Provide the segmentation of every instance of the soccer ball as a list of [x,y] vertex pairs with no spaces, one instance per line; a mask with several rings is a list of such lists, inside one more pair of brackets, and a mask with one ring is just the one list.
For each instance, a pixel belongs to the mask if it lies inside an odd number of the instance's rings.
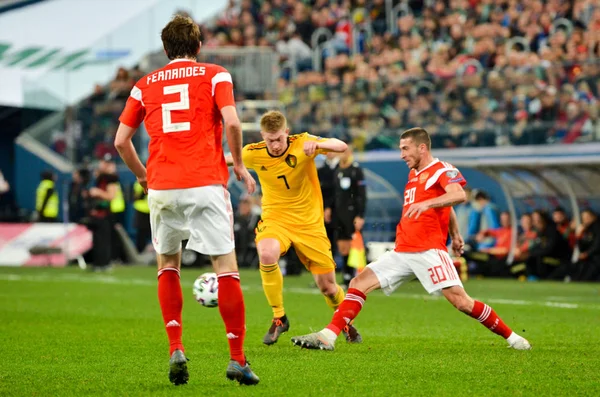
[[206,307],[218,307],[218,279],[216,273],[204,273],[196,279],[193,285],[193,292],[196,300],[202,305]]

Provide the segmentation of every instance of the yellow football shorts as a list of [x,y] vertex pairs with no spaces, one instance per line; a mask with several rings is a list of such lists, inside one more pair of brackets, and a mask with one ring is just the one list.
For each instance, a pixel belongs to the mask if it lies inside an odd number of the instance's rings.
[[324,225],[304,226],[302,229],[297,226],[287,225],[278,223],[271,220],[263,221],[261,220],[256,229],[256,243],[266,238],[272,238],[278,240],[280,244],[280,256],[284,255],[289,249],[292,244],[299,258],[307,270],[313,274],[323,274],[335,271],[335,262],[332,256],[331,245],[326,233]]

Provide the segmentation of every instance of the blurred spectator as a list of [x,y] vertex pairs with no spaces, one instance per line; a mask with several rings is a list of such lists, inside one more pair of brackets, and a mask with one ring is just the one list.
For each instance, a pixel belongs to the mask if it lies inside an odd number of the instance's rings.
[[[468,234],[470,236],[477,236],[481,230],[497,229],[501,226],[499,220],[498,211],[495,205],[491,201],[490,196],[484,191],[480,190],[476,192],[474,199],[473,206],[469,219]],[[476,243],[477,250],[480,250],[492,247],[495,243],[494,238],[490,236]]]
[[109,98],[122,99],[127,99],[132,88],[135,82],[130,76],[129,72],[126,68],[120,67],[117,72],[116,76],[109,86],[110,90],[108,94]]
[[13,222],[18,220],[18,212],[15,201],[13,193],[9,184],[6,180],[2,172],[0,170],[0,222]]
[[573,278],[578,281],[596,281],[600,280],[600,222],[597,216],[593,211],[588,209],[581,213],[582,223],[577,233],[577,246],[579,250],[579,255],[578,260],[575,266]]
[[575,247],[576,242],[576,238],[575,231],[573,230],[571,222],[568,217],[564,208],[560,207],[556,207],[552,213],[552,217],[553,221],[556,225],[559,232],[568,242],[571,250]]
[[310,47],[305,43],[302,40],[298,33],[293,33],[291,37],[287,35],[283,35],[281,40],[276,43],[276,49],[280,55],[282,61],[288,60],[295,63],[298,72],[303,72],[312,68],[312,52]]
[[500,258],[506,258],[510,250],[512,234],[511,219],[510,214],[505,211],[500,213],[500,227],[495,229],[489,229],[481,231],[475,239],[479,242],[483,241],[487,237],[494,237],[494,246],[487,248],[483,248],[481,252],[485,252]]
[[85,168],[81,168],[74,171],[72,175],[72,179],[69,190],[69,195],[68,199],[69,203],[69,222],[75,223],[79,223],[82,219],[88,215],[89,207],[89,195],[87,190],[91,177],[90,171]]
[[495,229],[487,229],[478,233],[475,241],[480,242],[489,237],[494,237],[494,246],[483,248],[475,252],[466,251],[466,258],[470,261],[475,262],[476,267],[471,269],[471,273],[479,275],[497,277],[506,277],[511,275],[506,261],[511,247],[512,237],[511,215],[507,212],[500,213],[500,227]]
[[550,217],[546,212],[535,210],[532,215],[533,225],[537,235],[536,240],[530,245],[526,262],[528,280],[533,281],[544,279],[561,280],[568,275],[570,266],[571,252],[567,241],[559,232],[556,226]]
[[260,218],[257,214],[252,211],[253,205],[253,200],[251,196],[245,195],[240,200],[236,214],[234,218],[234,234],[238,264],[242,267],[251,267],[257,261],[256,246],[254,241],[255,237],[255,229]]
[[51,171],[43,171],[40,176],[41,180],[36,191],[36,206],[37,222],[58,222],[59,202],[59,196],[55,185],[56,175]]
[[9,184],[4,177],[3,173],[0,170],[0,194],[4,194],[6,193],[10,190],[10,186]]
[[113,176],[113,184],[115,187],[115,193],[109,204],[112,235],[111,252],[111,259],[118,262],[125,263],[127,262],[127,258],[122,240],[115,226],[118,224],[125,228],[125,217],[126,203],[116,164],[110,155],[105,156],[105,161],[107,164],[106,171]]
[[136,248],[139,253],[144,252],[147,245],[151,238],[151,230],[148,199],[147,194],[137,180],[133,186],[133,205],[135,213],[134,216],[134,226],[136,230]]
[[336,245],[335,240],[335,225],[333,221],[335,218],[334,210],[335,196],[335,171],[339,162],[339,158],[337,154],[333,152],[326,153],[326,158],[322,165],[317,170],[323,199],[324,211],[324,220],[328,238],[331,244],[332,254],[335,258]]
[[110,202],[116,196],[117,186],[117,180],[116,176],[112,171],[109,159],[104,159],[100,162],[96,172],[96,177],[95,186],[89,189],[89,195],[92,200],[90,215],[90,222],[88,226],[91,229],[93,242],[92,251],[92,262],[95,270],[106,270],[109,265],[111,257],[112,241],[112,233],[113,225],[111,219]]
[[531,246],[533,245],[537,238],[537,232],[533,227],[532,214],[526,213],[521,215],[520,222],[520,232],[517,239],[517,246],[515,252],[515,262],[525,260],[529,257],[529,251]]

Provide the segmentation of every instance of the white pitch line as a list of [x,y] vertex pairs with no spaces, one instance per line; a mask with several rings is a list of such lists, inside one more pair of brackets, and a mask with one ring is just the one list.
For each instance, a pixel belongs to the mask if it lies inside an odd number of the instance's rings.
[[80,283],[118,284],[119,285],[133,285],[156,286],[156,281],[141,279],[122,279],[108,275],[94,275],[90,277],[80,276],[73,274],[66,274],[58,276],[54,275],[52,276],[44,275],[26,276],[14,274],[0,274],[0,280],[13,281],[47,282],[61,282],[68,281]]
[[[156,286],[156,280],[129,278],[125,279],[119,278],[109,275],[90,275],[82,276],[75,274],[51,275],[36,275],[0,274],[0,280],[10,281],[51,282],[57,282],[70,281],[74,282],[106,284],[123,285]],[[596,305],[585,303],[570,303],[551,301],[542,301],[520,300],[497,298],[481,298],[484,302],[512,305],[535,306],[540,306],[565,309],[589,309],[600,310],[600,305]],[[398,299],[429,300],[436,301],[444,298],[434,295],[396,293],[388,297]],[[283,289],[287,292],[292,293],[314,295],[321,295],[320,291],[316,288],[308,288],[292,287]],[[262,287],[255,287],[243,286],[242,290],[255,292],[262,291]]]
[[600,302],[600,295],[596,291],[596,296],[592,295],[582,296],[547,296],[546,299],[550,301],[567,301],[582,302],[587,301],[591,303]]

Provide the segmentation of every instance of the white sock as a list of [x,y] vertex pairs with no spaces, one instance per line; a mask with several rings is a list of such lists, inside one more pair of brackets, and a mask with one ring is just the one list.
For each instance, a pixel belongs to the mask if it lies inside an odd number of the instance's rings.
[[512,332],[510,336],[506,339],[509,344],[512,345],[518,340],[522,337],[514,332]]
[[325,328],[320,332],[327,340],[327,341],[333,345],[335,342],[337,338],[337,335],[331,330],[327,328]]

